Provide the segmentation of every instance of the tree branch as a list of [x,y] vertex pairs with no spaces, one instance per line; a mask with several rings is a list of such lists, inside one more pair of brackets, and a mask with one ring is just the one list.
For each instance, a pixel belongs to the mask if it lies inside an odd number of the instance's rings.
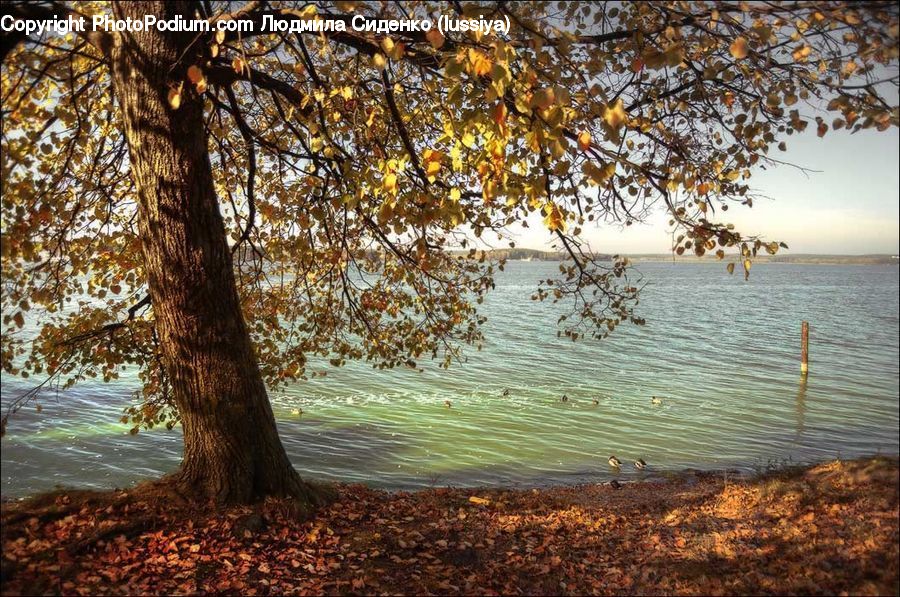
[[149,306],[152,302],[149,293],[138,302],[127,309],[128,315],[124,321],[111,323],[96,329],[73,336],[59,343],[60,346],[71,346],[91,339],[110,334],[124,327],[135,318],[138,311],[142,308]]

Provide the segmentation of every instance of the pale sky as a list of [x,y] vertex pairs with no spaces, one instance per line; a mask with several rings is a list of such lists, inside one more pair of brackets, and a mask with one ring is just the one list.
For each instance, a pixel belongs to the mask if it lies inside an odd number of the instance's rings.
[[[883,132],[869,130],[851,134],[846,131],[829,131],[824,138],[818,138],[812,126],[806,132],[787,137],[788,151],[775,153],[779,159],[800,165],[814,171],[806,173],[787,165],[764,171],[756,169],[750,183],[758,192],[772,199],[755,202],[752,209],[733,204],[727,212],[718,212],[724,221],[731,222],[745,235],[760,233],[768,239],[787,242],[791,253],[859,254],[878,253],[897,254],[900,249],[900,160],[898,128],[893,127]],[[621,231],[618,227],[585,227],[584,234],[594,251],[608,253],[661,253],[670,251],[671,243],[665,214],[659,213],[650,223],[634,225]],[[549,249],[549,236],[538,218],[529,221],[530,228],[514,230],[517,246],[538,249]]]

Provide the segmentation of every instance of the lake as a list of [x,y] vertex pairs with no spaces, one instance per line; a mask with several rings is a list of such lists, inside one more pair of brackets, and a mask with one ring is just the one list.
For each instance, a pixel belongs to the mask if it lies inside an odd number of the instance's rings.
[[[723,263],[641,263],[637,267],[647,283],[639,308],[647,326],[622,325],[608,340],[572,342],[555,334],[560,307],[529,300],[538,280],[553,275],[558,265],[544,262],[511,262],[484,305],[487,341],[483,351],[468,350],[469,361],[447,371],[422,361],[423,373],[411,370],[378,371],[360,362],[340,369],[324,366],[328,376],[297,384],[272,397],[283,442],[294,464],[307,478],[367,483],[389,489],[489,485],[522,486],[642,478],[682,468],[760,470],[769,466],[898,451],[898,267],[755,264],[749,282],[727,274]],[[87,382],[43,401],[43,413],[30,407],[13,416],[2,444],[2,496],[21,496],[60,485],[103,488],[120,487],[176,469],[181,457],[181,431],[151,430],[132,436],[118,419],[138,384],[128,375],[113,383]],[[799,375],[800,321],[810,321],[810,375],[805,383]],[[642,457],[650,465],[643,473],[626,464],[620,472],[611,471],[605,460],[613,453],[626,462]],[[4,405],[29,386],[22,380],[4,376],[1,395]]]

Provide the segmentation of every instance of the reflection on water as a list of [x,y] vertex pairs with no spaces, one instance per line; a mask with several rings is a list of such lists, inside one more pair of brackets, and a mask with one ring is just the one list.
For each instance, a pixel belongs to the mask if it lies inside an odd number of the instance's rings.
[[[898,453],[898,271],[897,267],[768,265],[756,266],[749,282],[725,274],[721,264],[644,264],[639,267],[649,282],[640,305],[647,327],[621,327],[610,340],[573,343],[556,337],[557,308],[528,300],[538,280],[554,274],[555,263],[510,263],[485,306],[488,342],[482,352],[471,351],[469,362],[446,371],[427,365],[423,374],[409,370],[377,371],[359,362],[338,370],[323,364],[329,375],[294,386],[272,398],[282,437],[293,463],[310,478],[364,482],[391,488],[460,485],[564,483],[610,478],[606,457],[614,453],[626,463],[620,476],[633,479],[683,467],[752,469],[772,461],[802,461],[874,453]],[[180,431],[152,431],[130,436],[118,418],[137,382],[131,376],[112,384],[87,383],[44,403],[44,413],[24,412],[14,418],[2,443],[3,496],[20,495],[58,485],[120,486],[176,468],[181,454]],[[799,325],[810,320],[815,369],[799,382]],[[26,386],[4,377],[1,393],[5,404]],[[640,457],[649,463],[646,472],[636,471],[629,463]]]
[[804,422],[806,405],[805,405],[807,390],[807,375],[801,375],[799,381],[796,399],[796,432],[798,439],[802,434],[804,430]]

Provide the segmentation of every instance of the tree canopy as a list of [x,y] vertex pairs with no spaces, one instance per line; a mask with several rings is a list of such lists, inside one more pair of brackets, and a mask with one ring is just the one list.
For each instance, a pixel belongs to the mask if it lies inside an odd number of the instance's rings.
[[[222,32],[194,33],[189,51],[168,67],[168,87],[159,90],[173,111],[201,104],[217,196],[233,255],[240,301],[264,379],[271,388],[307,376],[309,359],[365,359],[380,367],[406,366],[434,356],[447,366],[465,346],[482,342],[480,303],[501,263],[493,263],[478,251],[489,246],[513,246],[507,231],[537,213],[556,249],[569,254],[557,277],[540,283],[533,298],[564,303],[559,332],[574,339],[606,336],[623,322],[643,323],[636,306],[640,286],[628,277],[627,258],[601,261],[580,235],[596,222],[637,223],[660,209],[669,215],[675,253],[715,254],[747,275],[757,251],[776,252],[783,243],[743,234],[728,223],[725,212],[732,206],[753,207],[752,171],[778,165],[788,137],[809,129],[819,135],[897,125],[898,8],[893,2],[270,2],[193,3],[193,14],[214,23],[224,19],[334,20],[432,18],[440,14],[510,20],[509,33],[416,31]],[[124,365],[140,368],[145,403],[129,413],[134,425],[174,424],[170,382],[162,361],[138,225],[140,190],[135,184],[119,100],[111,83],[109,48],[116,31],[36,35],[2,34],[2,365],[4,373],[49,378],[68,385],[86,376],[112,380]],[[103,14],[112,10],[107,2],[5,4],[3,9],[18,18]],[[28,319],[40,326],[36,337],[22,332]]]

